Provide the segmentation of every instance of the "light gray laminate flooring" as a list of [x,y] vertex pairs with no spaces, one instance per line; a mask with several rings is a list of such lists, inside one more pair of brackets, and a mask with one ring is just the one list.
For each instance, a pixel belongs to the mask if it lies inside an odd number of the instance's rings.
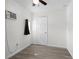
[[72,58],[68,51],[66,51],[68,50],[64,48],[52,47],[41,45],[35,44],[33,44],[23,50],[12,57],[8,59],[72,59]]

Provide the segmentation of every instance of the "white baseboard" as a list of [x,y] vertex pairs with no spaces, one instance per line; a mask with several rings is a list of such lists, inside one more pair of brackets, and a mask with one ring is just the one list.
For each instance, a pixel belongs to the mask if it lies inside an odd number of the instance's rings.
[[29,44],[23,47],[24,48],[19,49],[15,52],[9,55],[8,58],[12,57],[13,56],[24,49],[25,48],[26,48],[32,44]]
[[62,48],[66,49],[66,47],[59,46],[47,44],[47,46],[54,47]]
[[[66,49],[66,47],[59,46],[47,44],[37,44],[39,45],[43,45],[51,47],[55,47],[62,48]],[[35,44],[37,43],[32,43]]]
[[71,53],[71,51],[67,48],[68,51],[72,57],[73,59],[73,53]]

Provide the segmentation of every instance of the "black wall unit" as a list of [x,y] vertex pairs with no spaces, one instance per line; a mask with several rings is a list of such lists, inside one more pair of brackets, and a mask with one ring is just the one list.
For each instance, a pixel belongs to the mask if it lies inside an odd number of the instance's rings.
[[26,35],[30,34],[29,30],[28,19],[26,19],[25,22],[25,26],[24,35]]

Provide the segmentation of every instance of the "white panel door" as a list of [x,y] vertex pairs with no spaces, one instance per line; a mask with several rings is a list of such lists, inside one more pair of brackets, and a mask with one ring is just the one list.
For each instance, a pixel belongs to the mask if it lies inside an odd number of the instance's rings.
[[47,43],[47,17],[43,16],[39,17],[34,17],[33,24],[33,29],[34,33],[33,31],[34,35],[34,40],[35,42],[33,43],[38,44],[46,45]]

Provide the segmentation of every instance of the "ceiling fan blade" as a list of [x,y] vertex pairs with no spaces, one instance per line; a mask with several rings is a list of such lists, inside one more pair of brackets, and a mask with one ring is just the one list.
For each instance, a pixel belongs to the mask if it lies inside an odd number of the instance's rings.
[[33,6],[37,5],[33,3],[32,3]]
[[38,1],[45,5],[47,5],[47,3],[45,1],[41,0]]

